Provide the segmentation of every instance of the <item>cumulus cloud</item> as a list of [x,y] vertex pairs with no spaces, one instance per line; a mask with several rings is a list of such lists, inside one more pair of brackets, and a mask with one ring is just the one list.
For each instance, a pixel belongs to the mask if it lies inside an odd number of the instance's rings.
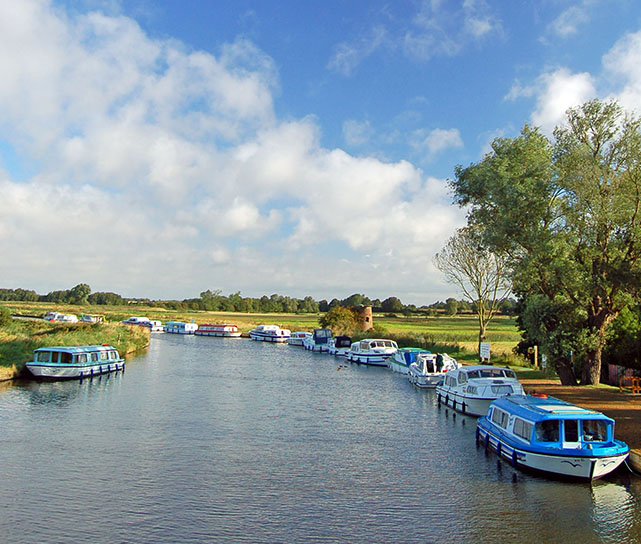
[[[445,181],[429,178],[408,162],[389,163],[321,147],[318,125],[313,117],[281,121],[275,115],[273,101],[280,82],[273,60],[244,38],[222,46],[216,54],[191,50],[177,41],[150,38],[133,19],[96,12],[72,14],[46,0],[0,3],[0,74],[0,138],[39,169],[32,179],[22,182],[11,180],[11,166],[0,180],[0,250],[3,256],[0,272],[7,287],[18,286],[46,291],[87,281],[95,290],[115,290],[126,296],[190,297],[206,288],[249,289],[260,293],[294,288],[305,295],[342,287],[349,278],[366,277],[389,293],[391,289],[423,284],[425,267],[444,239],[465,220],[461,211],[449,206]],[[456,146],[456,135],[445,132],[427,148],[437,150],[444,140]],[[373,50],[385,34],[380,32],[360,54]],[[352,64],[346,56],[336,63],[347,71]],[[358,128],[352,124],[352,138],[357,138]],[[363,138],[367,126],[359,126]]]
[[630,110],[635,111],[637,115],[641,114],[641,31],[630,33],[622,37],[603,58],[603,63],[608,83],[616,82],[620,87],[611,90],[613,96],[619,100],[623,106]]
[[458,129],[453,128],[451,129],[435,129],[431,131],[426,135],[422,132],[416,133],[413,143],[414,148],[428,160],[431,160],[436,155],[447,149],[463,147],[463,142],[460,133]]
[[571,6],[566,9],[548,25],[548,31],[551,33],[564,38],[574,35],[578,32],[580,26],[588,22],[589,21],[589,17],[585,3],[582,4]]
[[554,71],[543,74],[537,78],[533,85],[527,86],[516,85],[512,87],[506,98],[513,100],[522,96],[527,97],[536,96],[536,108],[532,115],[532,123],[542,128],[545,133],[551,134],[556,126],[564,120],[567,109],[581,104],[597,95],[594,77],[588,73],[572,73],[568,68],[560,68]]

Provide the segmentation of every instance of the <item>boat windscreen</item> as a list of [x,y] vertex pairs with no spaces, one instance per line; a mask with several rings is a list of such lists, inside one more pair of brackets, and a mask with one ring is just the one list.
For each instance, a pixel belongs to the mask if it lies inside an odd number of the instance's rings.
[[608,440],[608,429],[611,425],[607,421],[599,420],[582,420],[582,435],[583,441],[592,442],[604,442]]

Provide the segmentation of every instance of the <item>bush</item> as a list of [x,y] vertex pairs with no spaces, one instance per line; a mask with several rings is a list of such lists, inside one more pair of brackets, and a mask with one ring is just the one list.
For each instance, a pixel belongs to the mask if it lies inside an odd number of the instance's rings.
[[4,326],[8,324],[12,321],[12,315],[9,309],[5,307],[1,306],[0,307],[0,326]]

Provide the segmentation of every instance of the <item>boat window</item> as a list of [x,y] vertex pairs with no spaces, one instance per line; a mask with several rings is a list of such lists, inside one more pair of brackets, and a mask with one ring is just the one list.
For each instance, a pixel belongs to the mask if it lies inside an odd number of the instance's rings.
[[537,422],[535,427],[536,433],[536,440],[543,442],[559,442],[559,420],[545,420],[543,421]]
[[113,360],[116,360],[118,358],[117,353],[116,351],[110,351],[109,354],[109,358]]
[[102,352],[100,352],[100,360],[108,360],[108,352],[104,351]]
[[472,379],[476,379],[480,378],[480,374],[479,371],[472,371],[467,373],[469,378]]
[[511,370],[508,369],[503,371],[505,376],[505,377],[515,379],[517,378],[515,372]]
[[519,418],[515,418],[514,427],[514,434],[518,436],[527,440],[530,440],[531,436],[532,428],[532,424],[523,420]]
[[477,390],[476,386],[468,386],[467,389],[467,393],[472,395],[476,395],[477,394]]
[[59,361],[59,352],[52,352],[51,355],[52,355],[51,362],[56,363],[60,362]]
[[600,420],[582,420],[582,432],[583,440],[586,441],[605,442],[608,438],[608,422]]
[[467,383],[468,379],[467,375],[463,372],[462,372],[458,374],[458,383],[463,384],[463,383]]
[[497,425],[503,428],[507,427],[509,419],[508,413],[495,407],[492,414],[492,421]]
[[87,354],[79,354],[77,357],[77,362],[80,363],[86,363],[87,361]]
[[61,354],[60,352],[60,363],[69,364],[71,364],[73,360],[73,357],[71,353],[62,352]]
[[578,442],[579,438],[578,425],[578,420],[564,420],[564,436],[566,442]]
[[50,358],[51,352],[45,351],[39,351],[41,352],[37,352],[37,354],[36,358],[37,362],[49,362]]
[[95,353],[91,353],[91,361],[98,361],[99,359],[99,354],[94,352]]
[[512,394],[513,390],[512,386],[508,385],[492,385],[491,388],[493,394],[497,395],[501,395]]

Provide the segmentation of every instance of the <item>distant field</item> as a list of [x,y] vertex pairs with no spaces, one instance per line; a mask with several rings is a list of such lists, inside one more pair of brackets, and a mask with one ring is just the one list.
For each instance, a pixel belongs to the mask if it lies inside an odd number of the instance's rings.
[[[92,313],[105,315],[108,321],[119,321],[132,316],[143,316],[164,321],[172,320],[193,321],[199,324],[229,322],[235,324],[242,330],[246,332],[260,324],[273,323],[292,330],[310,330],[319,326],[318,321],[322,314],[284,314],[280,313],[254,314],[226,312],[176,311],[140,305],[120,306],[73,306],[48,303],[0,302],[14,313],[25,315],[42,316],[49,311],[58,311],[64,313]],[[453,317],[393,317],[381,316],[374,314],[374,324],[383,328],[395,337],[416,337],[424,339],[426,344],[443,345],[458,348],[459,358],[472,361],[477,349],[478,327],[476,318],[470,315]],[[520,339],[514,318],[497,317],[488,328],[487,341],[491,343],[492,353],[496,355],[508,355]]]

